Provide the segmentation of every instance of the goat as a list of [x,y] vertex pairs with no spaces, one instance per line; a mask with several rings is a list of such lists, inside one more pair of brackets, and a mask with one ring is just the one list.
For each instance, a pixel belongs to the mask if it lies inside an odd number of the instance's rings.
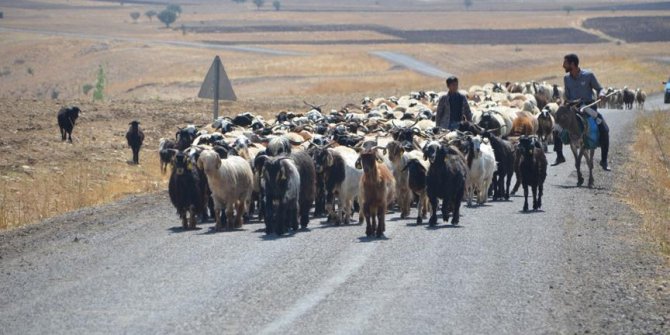
[[[359,168],[358,155],[356,151],[347,147],[341,146],[331,149],[335,152],[339,153],[343,159],[345,164],[344,167],[345,176],[343,181],[336,190],[339,200],[339,212],[335,220],[335,224],[338,225],[343,221],[345,225],[350,223],[350,218],[354,200],[356,199],[359,194],[360,187],[360,180],[363,173],[361,165]],[[362,216],[358,218],[362,221]]]
[[158,148],[161,173],[165,174],[167,169],[167,165],[171,162],[173,155],[174,151],[169,149],[176,149],[176,144],[174,141],[164,138],[160,138],[159,143],[159,148]]
[[175,137],[177,144],[177,150],[184,150],[189,147],[193,143],[197,136],[197,129],[193,124],[183,128],[179,127],[177,133],[176,131]]
[[526,135],[528,136],[537,134],[538,124],[537,119],[533,115],[533,114],[527,111],[520,111],[516,112],[517,116],[514,120],[512,125],[512,129],[509,136],[517,136]]
[[483,138],[488,139],[492,147],[497,165],[496,170],[493,175],[493,201],[502,199],[509,200],[511,179],[514,173],[514,146],[508,141],[494,135],[492,132],[487,131],[482,134]]
[[641,90],[642,89],[638,88],[637,89],[635,92],[635,101],[636,99],[638,109],[644,109],[644,106],[647,96],[646,92]]
[[76,121],[79,116],[79,112],[83,114],[79,107],[64,107],[60,109],[57,115],[58,125],[59,125],[62,141],[68,139],[70,143],[72,143],[72,139],[71,135],[73,131]]
[[480,205],[485,203],[487,199],[489,187],[492,182],[493,175],[496,170],[496,164],[494,152],[487,140],[483,140],[480,136],[467,136],[462,147],[465,154],[468,168],[469,169],[466,182],[466,199],[468,206],[472,206],[472,201],[475,191],[477,192],[477,203]]
[[204,206],[204,198],[199,186],[198,174],[194,170],[189,158],[182,152],[172,150],[174,153],[172,161],[172,171],[169,182],[169,192],[170,200],[177,210],[182,222],[183,229],[195,229],[196,221],[196,215],[199,214]]
[[360,180],[360,194],[359,198],[362,210],[366,223],[366,236],[370,237],[374,235],[378,238],[383,236],[385,229],[385,216],[388,204],[393,200],[395,188],[395,180],[390,170],[377,155],[378,146],[368,150],[364,151],[359,155],[360,164],[363,169],[363,174]]
[[624,87],[623,92],[623,102],[626,110],[627,109],[632,109],[635,101],[636,96],[634,91],[633,91],[627,87]]
[[437,225],[437,217],[436,213],[438,205],[438,199],[443,199],[442,208],[441,207],[443,221],[446,223],[449,219],[449,212],[453,213],[452,224],[457,225],[460,219],[460,207],[465,190],[466,180],[468,173],[468,168],[463,154],[454,146],[442,144],[436,141],[431,141],[426,144],[423,149],[424,156],[430,163],[426,178],[426,193],[430,200],[431,212],[429,223],[431,227]]
[[417,219],[416,221],[417,225],[422,224],[422,220],[426,217],[429,208],[426,187],[427,162],[420,158],[411,158],[406,164],[402,171],[407,172],[408,176],[408,184],[409,188],[414,195],[418,197]]
[[[246,203],[250,198],[253,187],[253,174],[249,162],[238,156],[232,156],[222,159],[216,151],[208,149],[202,152],[197,162],[198,167],[203,170],[207,176],[209,188],[212,192],[212,196],[214,203],[215,215],[216,223],[215,230],[218,231],[222,229],[221,218],[221,210],[225,205],[226,209],[225,213],[227,225],[227,229],[238,228],[242,227],[242,217],[246,209]],[[236,211],[234,219],[232,213]]]
[[397,199],[396,199],[401,213],[400,216],[402,220],[409,216],[412,199],[412,194],[409,185],[409,174],[405,169],[408,159],[404,157],[405,150],[400,142],[396,141],[391,141],[386,147],[387,154],[392,166],[392,170],[396,183],[396,187],[395,191]]
[[273,234],[282,235],[290,229],[298,230],[298,218],[301,183],[301,179],[296,165],[294,161],[285,156],[268,157],[263,166],[263,178],[265,186],[266,205],[266,234]]
[[542,143],[543,149],[546,153],[548,150],[548,144],[551,140],[554,127],[554,119],[551,113],[551,107],[546,106],[539,114],[535,116],[538,126],[536,135],[537,135],[541,143]]
[[144,140],[144,133],[139,127],[140,122],[135,120],[129,123],[130,127],[126,134],[126,137],[128,145],[132,149],[133,157],[133,164],[139,164],[139,152]]
[[[328,147],[316,147],[313,152],[313,157],[317,174],[323,185],[324,199],[323,198],[325,212],[328,213],[328,221],[335,219],[334,202],[335,194],[339,192],[341,186],[345,179],[345,161],[340,153]],[[317,205],[319,202],[317,199]]]
[[520,152],[519,157],[519,165],[520,177],[524,192],[524,202],[523,211],[528,212],[528,187],[532,187],[533,199],[533,210],[541,209],[543,192],[543,186],[547,173],[547,161],[543,150],[537,147],[537,138],[533,136],[522,136],[519,141],[517,150]]

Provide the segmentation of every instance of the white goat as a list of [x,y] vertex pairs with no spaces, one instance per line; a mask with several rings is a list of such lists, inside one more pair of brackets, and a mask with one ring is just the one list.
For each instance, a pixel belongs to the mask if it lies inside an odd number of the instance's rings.
[[[246,210],[246,206],[247,202],[250,198],[253,186],[253,173],[249,162],[238,156],[231,156],[221,160],[218,153],[209,149],[203,151],[200,155],[197,164],[206,174],[214,203],[216,223],[215,229],[219,231],[222,227],[220,213],[225,204],[226,212],[227,227],[229,230],[234,227],[238,228],[242,226],[242,217]],[[235,209],[235,217],[232,216]]]
[[477,193],[477,204],[484,204],[487,200],[489,187],[492,181],[493,174],[497,169],[494,153],[492,148],[487,139],[483,139],[479,136],[475,136],[470,138],[471,143],[468,150],[467,159],[469,170],[466,181],[466,199],[469,207],[472,205],[472,200],[475,190]]

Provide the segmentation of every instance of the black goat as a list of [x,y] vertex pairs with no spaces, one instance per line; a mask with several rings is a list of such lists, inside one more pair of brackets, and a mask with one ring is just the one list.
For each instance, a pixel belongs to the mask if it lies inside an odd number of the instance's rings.
[[422,220],[426,215],[428,208],[428,201],[426,189],[426,181],[427,171],[424,165],[418,159],[411,159],[403,169],[403,172],[407,171],[409,175],[408,178],[408,185],[413,194],[418,197],[417,219],[416,221],[417,225],[422,224]]
[[482,133],[482,138],[488,138],[493,149],[497,165],[497,169],[494,173],[493,178],[493,201],[502,199],[509,200],[511,179],[514,173],[514,146],[508,141],[496,136],[490,131],[486,131]]
[[180,127],[179,126],[175,136],[177,144],[177,150],[184,150],[190,146],[193,142],[197,136],[197,128],[191,125],[183,128]]
[[538,140],[536,136],[522,136],[519,141],[517,150],[520,151],[519,160],[519,169],[521,182],[524,190],[524,204],[523,211],[528,212],[528,187],[532,187],[533,199],[533,210],[537,210],[541,208],[543,191],[543,186],[547,173],[547,160],[543,149],[537,144]]
[[[171,162],[173,157],[176,150],[177,146],[175,142],[169,139],[161,138],[159,142],[159,155],[161,170],[162,173],[165,174],[167,169],[167,165]],[[175,150],[169,150],[174,148]]]
[[444,221],[447,222],[449,218],[449,212],[453,212],[453,218],[451,223],[455,225],[459,223],[460,217],[460,208],[465,190],[465,185],[468,169],[465,158],[461,152],[456,147],[445,145],[434,141],[427,144],[424,148],[424,157],[430,160],[431,165],[427,173],[426,182],[426,189],[431,205],[431,216],[429,220],[429,225],[434,227],[437,223],[437,219],[436,212],[438,204],[438,198],[443,199],[442,208],[442,216]]
[[301,179],[296,164],[287,157],[283,156],[281,157],[268,157],[264,163],[263,172],[263,178],[265,182],[266,201],[265,210],[266,234],[274,234],[281,235],[287,232],[291,229],[298,230],[298,216],[299,204],[298,206]]
[[345,163],[343,157],[337,151],[324,147],[318,147],[313,150],[313,155],[317,176],[321,177],[323,181],[323,185],[325,196],[324,202],[326,211],[328,214],[328,221],[335,220],[336,218],[334,203],[335,194],[338,190],[345,178]]
[[176,152],[172,160],[172,172],[169,182],[169,193],[172,204],[174,205],[182,221],[182,227],[185,229],[195,229],[196,221],[196,215],[199,214],[204,206],[204,201],[203,194],[200,189],[200,184],[197,172],[194,169],[188,157],[182,152]]
[[126,137],[128,145],[132,149],[133,157],[133,164],[139,164],[139,152],[144,140],[144,133],[139,127],[140,122],[135,120],[129,123],[130,127],[126,134]]
[[59,110],[57,117],[59,127],[63,142],[67,139],[72,143],[72,139],[71,135],[73,131],[75,124],[81,110],[77,107],[64,107]]

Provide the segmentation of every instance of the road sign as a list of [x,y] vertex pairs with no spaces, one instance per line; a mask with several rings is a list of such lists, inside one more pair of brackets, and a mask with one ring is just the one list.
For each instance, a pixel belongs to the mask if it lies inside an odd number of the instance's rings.
[[216,56],[207,74],[198,94],[198,98],[212,99],[214,100],[213,109],[213,115],[214,119],[218,118],[218,111],[219,109],[218,104],[219,100],[236,101],[237,99],[231,83],[225,71],[219,56]]

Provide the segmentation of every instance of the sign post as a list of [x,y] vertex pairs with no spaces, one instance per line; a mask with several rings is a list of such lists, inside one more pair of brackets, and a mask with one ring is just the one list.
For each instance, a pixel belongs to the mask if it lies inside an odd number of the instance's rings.
[[199,98],[212,99],[214,100],[213,105],[213,119],[216,120],[219,115],[219,100],[230,101],[236,101],[237,98],[219,56],[216,56],[204,80],[198,95]]

